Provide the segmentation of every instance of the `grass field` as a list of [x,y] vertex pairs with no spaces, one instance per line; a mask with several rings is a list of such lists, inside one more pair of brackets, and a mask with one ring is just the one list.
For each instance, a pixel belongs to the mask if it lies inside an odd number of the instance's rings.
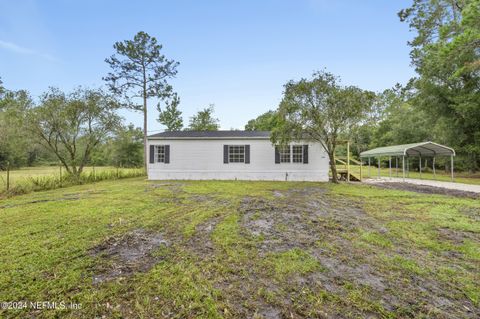
[[22,310],[0,309],[0,317],[71,318],[245,318],[310,318],[314,317],[375,318],[478,318],[480,314],[480,206],[479,200],[378,189],[371,186],[321,183],[213,181],[149,182],[140,177],[71,187],[19,196],[0,201],[0,301],[63,302],[66,309],[33,309],[30,303]]

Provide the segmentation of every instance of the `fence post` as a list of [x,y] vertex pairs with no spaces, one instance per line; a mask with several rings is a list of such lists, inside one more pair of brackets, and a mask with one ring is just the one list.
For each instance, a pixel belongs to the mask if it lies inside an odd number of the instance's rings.
[[10,186],[10,164],[8,160],[7,162],[7,186],[6,184],[7,191],[9,190]]
[[60,183],[60,188],[62,185],[62,168],[61,163],[59,167],[60,181],[59,179]]

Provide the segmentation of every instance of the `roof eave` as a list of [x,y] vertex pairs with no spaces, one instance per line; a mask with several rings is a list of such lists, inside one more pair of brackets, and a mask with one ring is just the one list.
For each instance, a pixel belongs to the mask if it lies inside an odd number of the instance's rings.
[[148,141],[149,140],[233,140],[231,139],[238,140],[252,140],[250,139],[259,140],[268,140],[271,138],[269,137],[155,137],[147,136]]

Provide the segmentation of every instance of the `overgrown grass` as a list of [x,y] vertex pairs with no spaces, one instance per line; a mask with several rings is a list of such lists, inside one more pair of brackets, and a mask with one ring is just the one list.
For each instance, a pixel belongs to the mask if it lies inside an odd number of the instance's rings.
[[87,169],[78,177],[63,173],[62,175],[58,174],[45,175],[52,172],[51,168],[48,170],[40,169],[40,173],[32,170],[13,171],[11,173],[11,182],[9,190],[6,189],[6,181],[2,190],[0,186],[0,194],[7,197],[15,195],[26,194],[32,192],[48,190],[71,186],[98,182],[105,180],[112,180],[135,177],[146,175],[143,169],[135,168],[121,168],[121,169],[105,167]]

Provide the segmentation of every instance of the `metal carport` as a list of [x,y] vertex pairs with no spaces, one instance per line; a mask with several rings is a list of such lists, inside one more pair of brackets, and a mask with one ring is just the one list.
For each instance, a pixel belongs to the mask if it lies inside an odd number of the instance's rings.
[[378,158],[378,163],[379,175],[380,177],[380,158],[388,156],[389,160],[390,175],[391,177],[391,161],[393,156],[396,160],[397,166],[398,169],[398,159],[402,158],[402,169],[403,177],[405,180],[405,175],[406,163],[408,168],[408,159],[412,157],[418,157],[420,160],[420,179],[422,171],[421,159],[427,157],[433,158],[433,172],[435,177],[435,158],[439,156],[446,157],[450,156],[451,166],[451,178],[453,182],[453,156],[455,156],[455,152],[452,148],[429,141],[425,142],[390,146],[377,148],[359,153],[361,158],[368,158],[368,163],[370,168],[370,158]]

